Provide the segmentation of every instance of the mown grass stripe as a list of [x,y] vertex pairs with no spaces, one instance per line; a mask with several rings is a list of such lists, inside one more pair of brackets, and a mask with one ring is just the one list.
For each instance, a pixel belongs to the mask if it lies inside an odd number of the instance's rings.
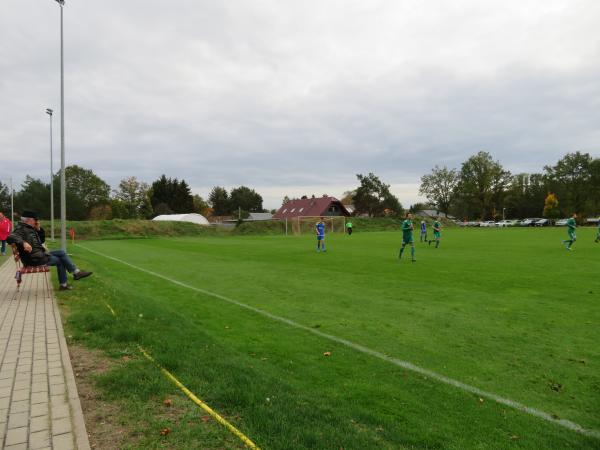
[[536,417],[567,429],[595,438],[600,439],[600,430],[587,429],[574,422],[565,419],[561,419],[543,411],[525,405],[494,393],[488,392],[430,370],[417,366],[410,362],[394,358],[364,346],[301,324],[261,309],[246,304],[214,292],[199,288],[130,263],[120,259],[91,249],[78,243],[78,246],[90,252],[177,285],[232,304],[271,319],[308,332],[334,342],[424,376],[454,387],[461,390],[490,400]]

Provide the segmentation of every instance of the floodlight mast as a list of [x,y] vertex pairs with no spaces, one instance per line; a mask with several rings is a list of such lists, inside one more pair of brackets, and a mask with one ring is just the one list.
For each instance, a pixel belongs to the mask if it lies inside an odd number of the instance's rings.
[[53,147],[52,128],[52,124],[53,110],[49,108],[46,108],[46,112],[49,116],[50,122],[50,203],[51,241],[55,241],[54,230],[54,204],[53,181]]
[[63,26],[63,9],[65,2],[64,0],[54,0],[60,5],[60,43],[61,65],[61,159],[60,182],[61,219],[61,249],[67,252],[66,235],[66,191],[65,168],[65,150],[64,127],[64,61]]

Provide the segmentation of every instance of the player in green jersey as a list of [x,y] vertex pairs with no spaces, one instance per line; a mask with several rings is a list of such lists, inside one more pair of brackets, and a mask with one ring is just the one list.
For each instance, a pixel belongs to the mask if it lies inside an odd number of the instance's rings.
[[600,220],[599,218],[598,224],[597,237],[596,235],[595,243],[599,243],[600,241]]
[[412,262],[416,262],[415,255],[415,250],[413,236],[413,231],[414,227],[412,221],[412,214],[407,212],[406,219],[402,223],[402,231],[403,235],[402,240],[402,245],[400,250],[399,257],[401,260],[406,245],[411,245],[411,252]]
[[565,240],[562,241],[563,245],[565,244],[568,246],[566,247],[570,252],[572,244],[576,241],[576,235],[575,231],[576,227],[576,219],[577,215],[574,213],[572,217],[573,218],[568,219],[566,224],[567,226],[567,230],[569,237],[569,239]]
[[428,241],[429,246],[434,240],[436,242],[435,248],[438,248],[440,243],[441,235],[441,224],[440,221],[437,219],[434,221],[433,228],[434,239]]
[[348,235],[352,235],[353,229],[353,225],[351,221],[348,221],[346,224],[346,230]]

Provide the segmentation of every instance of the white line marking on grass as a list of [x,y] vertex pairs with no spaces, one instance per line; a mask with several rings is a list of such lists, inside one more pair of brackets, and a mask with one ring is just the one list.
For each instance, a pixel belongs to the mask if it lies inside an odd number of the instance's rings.
[[592,429],[587,429],[569,420],[557,418],[550,414],[498,395],[478,388],[415,365],[407,361],[394,358],[364,346],[333,335],[328,334],[298,323],[286,318],[275,315],[269,312],[243,303],[225,296],[181,282],[150,270],[139,267],[118,258],[98,252],[81,245],[76,245],[90,252],[122,264],[177,285],[227,302],[298,329],[304,330],[313,334],[390,363],[410,371],[414,372],[459,389],[493,401],[568,429],[600,440],[600,431]]

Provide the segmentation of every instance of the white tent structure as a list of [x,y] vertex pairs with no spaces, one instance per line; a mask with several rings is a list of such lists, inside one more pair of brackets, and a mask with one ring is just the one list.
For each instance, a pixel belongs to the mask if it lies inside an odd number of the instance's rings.
[[160,215],[156,217],[151,220],[158,221],[168,221],[189,222],[197,224],[206,226],[210,225],[209,221],[203,216],[199,214],[193,213],[188,214],[182,214]]

